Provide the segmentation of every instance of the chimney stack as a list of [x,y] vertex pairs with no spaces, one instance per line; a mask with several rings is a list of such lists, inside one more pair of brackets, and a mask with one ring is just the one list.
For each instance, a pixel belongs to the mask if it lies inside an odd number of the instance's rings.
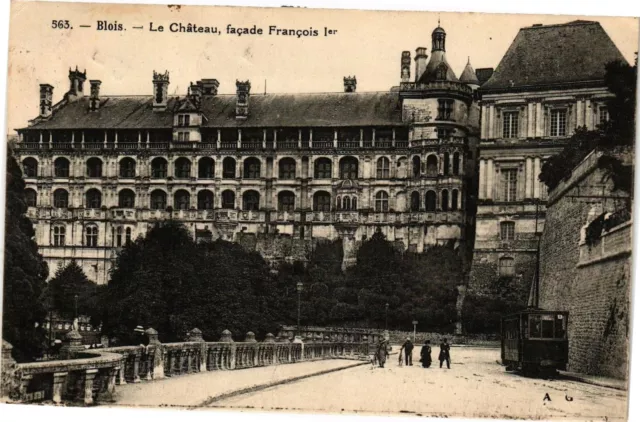
[[416,50],[415,60],[415,64],[416,68],[415,81],[417,82],[426,69],[427,61],[426,47],[418,47]]
[[216,96],[218,91],[219,83],[217,79],[203,79],[197,83],[202,86],[202,94],[205,96]]
[[83,90],[86,79],[86,69],[84,72],[80,72],[76,66],[76,70],[69,69],[70,88],[66,95],[67,101],[73,101],[84,96],[84,92]]
[[42,118],[49,118],[52,113],[52,104],[53,90],[53,86],[46,84],[40,84],[40,111],[39,116]]
[[250,91],[251,85],[249,81],[242,82],[237,80],[236,83],[237,90],[236,91],[236,119],[241,120],[245,120],[248,116],[248,112]]
[[411,59],[411,55],[410,51],[404,51],[402,52],[401,61],[401,81],[404,82],[409,82],[411,77],[410,73]]
[[163,110],[166,108],[168,99],[169,73],[167,70],[164,74],[153,71],[153,76],[154,94],[153,99],[153,108],[159,110]]
[[350,93],[352,92],[356,92],[356,88],[357,82],[355,75],[353,77],[349,76],[343,78],[344,82],[344,92]]
[[99,109],[100,103],[100,90],[101,80],[90,80],[90,110],[95,111]]

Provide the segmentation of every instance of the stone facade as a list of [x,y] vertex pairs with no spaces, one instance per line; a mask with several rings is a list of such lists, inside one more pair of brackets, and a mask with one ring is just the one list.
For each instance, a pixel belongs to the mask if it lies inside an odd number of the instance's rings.
[[604,213],[614,213],[626,210],[628,196],[621,192],[613,192],[611,181],[603,181],[603,171],[598,169],[597,162],[600,154],[592,153],[574,170],[574,175],[550,193],[546,221],[546,229],[541,238],[541,276],[539,298],[541,309],[568,311],[569,364],[567,368],[571,371],[626,379],[628,368],[628,347],[631,276],[631,240],[632,224],[627,221],[604,232],[594,243],[589,244],[586,238],[586,227],[595,219]]
[[[478,197],[475,221],[475,239],[470,277],[470,292],[489,293],[500,276],[512,277],[515,282],[529,286],[535,273],[537,237],[545,228],[547,188],[539,179],[542,166],[549,157],[561,151],[577,128],[583,127],[592,130],[608,119],[606,102],[611,96],[604,84],[605,65],[611,60],[625,60],[598,22],[577,21],[562,25],[536,26],[522,28],[490,79],[480,87],[481,129],[478,157]],[[554,43],[563,38],[573,48],[558,55],[555,50],[540,48],[541,44]],[[593,59],[576,69],[577,58],[589,55]],[[598,54],[593,54],[593,45],[599,46]]]
[[60,103],[53,104],[53,86],[42,84],[40,115],[18,132],[17,155],[23,165],[29,205],[28,215],[33,221],[40,251],[52,270],[74,258],[92,280],[105,284],[119,248],[147,231],[156,222],[171,219],[182,221],[197,240],[236,240],[274,260],[303,258],[314,238],[343,239],[345,266],[351,264],[357,243],[381,230],[389,240],[404,244],[405,249],[421,252],[433,245],[449,243],[464,245],[468,231],[468,180],[474,179],[473,153],[469,145],[477,145],[479,111],[473,94],[479,83],[469,63],[460,81],[445,61],[445,31],[439,27],[432,34],[432,58],[427,64],[426,48],[417,48],[415,81],[409,79],[410,52],[401,53],[400,86],[383,93],[358,93],[356,77],[344,78],[345,92],[328,94],[278,94],[252,95],[250,81],[236,81],[237,95],[217,95],[219,81],[206,78],[191,84],[186,97],[169,96],[170,73],[153,73],[153,96],[103,96],[101,81],[92,79],[89,98],[82,91],[87,72],[69,70],[70,88]]

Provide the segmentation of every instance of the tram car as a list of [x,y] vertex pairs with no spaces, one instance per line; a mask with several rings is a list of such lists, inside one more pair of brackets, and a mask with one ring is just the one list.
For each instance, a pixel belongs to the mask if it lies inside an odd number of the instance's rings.
[[559,370],[566,370],[568,359],[568,339],[567,334],[568,312],[560,311],[547,311],[537,309],[523,311],[503,317],[501,327],[501,361],[508,371],[518,370],[527,376],[545,373],[555,373]]

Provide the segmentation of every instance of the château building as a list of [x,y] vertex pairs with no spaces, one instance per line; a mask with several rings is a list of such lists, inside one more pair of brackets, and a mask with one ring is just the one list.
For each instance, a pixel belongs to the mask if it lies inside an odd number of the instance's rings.
[[605,65],[614,60],[626,61],[615,45],[598,22],[580,20],[560,25],[535,25],[521,29],[491,76],[478,90],[482,112],[478,162],[478,193],[475,240],[469,286],[476,292],[490,292],[492,284],[500,277],[515,278],[528,286],[534,277],[538,238],[536,234],[541,234],[544,226],[547,188],[539,179],[542,166],[549,157],[561,151],[577,128],[582,127],[592,130],[609,118],[605,103],[611,96],[604,83]]
[[432,33],[431,58],[424,47],[416,49],[413,80],[411,76],[412,60],[410,51],[401,52],[400,84],[386,92],[358,92],[356,76],[343,78],[344,92],[308,94],[256,94],[248,81],[236,81],[236,95],[218,95],[219,80],[206,78],[191,84],[185,96],[169,96],[170,72],[154,73],[149,96],[104,96],[100,80],[87,80],[86,71],[69,70],[70,87],[60,102],[53,104],[53,85],[40,84],[39,115],[20,130],[16,152],[23,167],[27,187],[28,215],[34,222],[39,248],[51,269],[74,258],[97,283],[106,283],[118,249],[160,221],[171,219],[182,221],[197,240],[224,238],[250,244],[271,260],[301,257],[315,239],[342,239],[346,265],[353,259],[356,243],[379,230],[406,249],[421,252],[432,245],[448,243],[464,247],[472,220],[467,214],[470,180],[475,180],[473,146],[478,143],[480,114],[474,94],[481,82],[469,63],[459,78],[447,62],[445,50],[446,33],[439,25]]

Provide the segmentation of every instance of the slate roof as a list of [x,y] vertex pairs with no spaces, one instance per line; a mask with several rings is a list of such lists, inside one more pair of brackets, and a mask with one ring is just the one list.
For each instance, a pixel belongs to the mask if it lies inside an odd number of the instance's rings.
[[469,59],[467,64],[464,69],[460,77],[460,82],[471,84],[481,85],[480,84],[480,83],[477,76],[475,71],[472,66]]
[[458,79],[451,67],[447,62],[446,55],[444,51],[439,50],[437,51],[433,51],[430,59],[423,74],[420,77],[418,83],[426,83],[437,80],[439,79],[436,76],[438,68],[443,64],[447,67],[446,78],[447,81],[451,81],[458,82]]
[[543,26],[541,25],[523,28],[519,32],[489,80],[481,86],[481,91],[501,90],[513,88],[544,86],[603,80],[605,72],[605,64],[614,60],[626,61],[616,46],[598,22],[578,20],[564,24]]
[[[402,125],[401,111],[397,92],[367,92],[361,93],[274,94],[256,94],[249,97],[249,117],[245,120],[235,120],[236,95],[206,96],[202,98],[201,107],[204,116],[203,127],[219,128],[232,127],[294,127],[387,126]],[[89,97],[86,96],[66,104],[61,104],[49,120],[40,121],[26,129],[135,129],[173,128],[173,110],[180,106],[181,99],[177,97],[170,97],[165,111],[153,111],[153,96],[103,96],[98,111],[89,112]]]

